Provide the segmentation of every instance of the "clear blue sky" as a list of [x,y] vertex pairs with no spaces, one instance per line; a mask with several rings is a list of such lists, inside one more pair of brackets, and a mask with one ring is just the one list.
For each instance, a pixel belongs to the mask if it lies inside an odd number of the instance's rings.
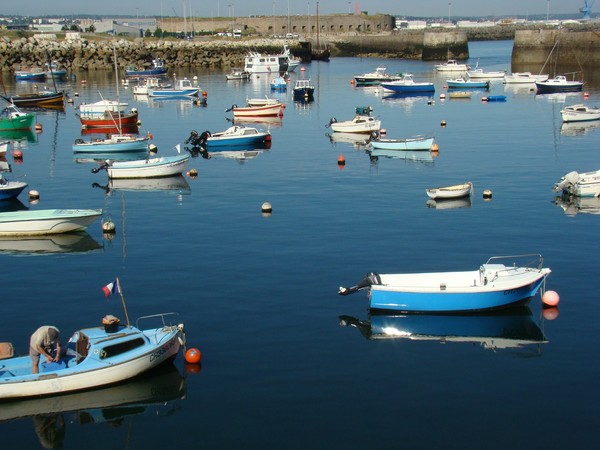
[[[184,3],[187,17],[191,9],[192,15],[202,17],[264,15],[274,15],[284,16],[288,14],[288,6],[290,15],[307,15],[309,10],[312,15],[316,14],[316,0],[307,1],[303,0],[156,0],[103,0],[98,2],[87,0],[3,0],[0,9],[0,16],[10,14],[38,16],[48,14],[52,15],[91,14],[99,15],[164,16],[173,16],[175,11],[178,16],[183,16]],[[584,0],[414,0],[364,0],[359,2],[342,0],[319,0],[319,14],[346,13],[358,9],[373,14],[377,12],[398,15],[437,17],[459,16],[491,16],[530,15],[563,14],[579,14],[579,8],[584,5]],[[593,9],[600,11],[600,1]]]

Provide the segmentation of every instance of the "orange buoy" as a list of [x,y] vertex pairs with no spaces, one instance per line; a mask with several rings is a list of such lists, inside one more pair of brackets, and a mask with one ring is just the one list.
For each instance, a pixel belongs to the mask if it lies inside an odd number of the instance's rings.
[[584,98],[588,98],[589,96],[589,92],[584,92],[583,95]]
[[433,143],[431,147],[431,151],[434,152],[438,152],[439,150],[439,145],[437,143]]
[[195,374],[200,373],[201,369],[201,364],[186,364],[185,366],[185,370],[186,374]]
[[18,149],[14,149],[12,153],[14,159],[21,159],[23,158],[23,154],[22,150]]
[[35,125],[35,130],[38,131],[42,131],[43,128],[42,125],[43,124],[37,123]]
[[345,163],[345,159],[341,153],[338,158],[338,165],[340,166],[344,166],[346,162]]
[[195,348],[191,348],[186,351],[185,356],[185,361],[190,364],[196,364],[200,363],[201,357],[201,353],[199,349]]
[[305,67],[301,67],[300,71],[301,70],[303,72],[306,70]]
[[153,134],[152,133],[148,133],[150,134],[148,135],[150,140],[154,139],[153,138]]
[[271,134],[267,134],[265,137],[265,142],[271,142],[272,139]]
[[545,292],[542,296],[542,301],[544,305],[551,307],[556,307],[560,301],[560,297],[556,291],[555,291],[550,290]]
[[351,85],[354,85],[355,82],[353,78],[350,82]]
[[207,91],[203,91],[202,93],[202,97],[205,98],[207,98]]

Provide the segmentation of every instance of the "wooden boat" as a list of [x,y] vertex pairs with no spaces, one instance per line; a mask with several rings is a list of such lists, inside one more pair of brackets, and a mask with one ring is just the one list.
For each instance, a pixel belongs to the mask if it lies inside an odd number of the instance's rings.
[[32,129],[35,119],[35,115],[21,111],[16,105],[10,103],[0,111],[0,131],[30,130]]
[[160,319],[161,325],[156,328],[140,329],[129,324],[125,325],[118,323],[78,330],[72,336],[68,343],[66,355],[57,362],[40,362],[39,374],[31,374],[31,358],[26,356],[3,359],[0,371],[0,399],[22,398],[54,395],[102,387],[127,380],[137,376],[173,359],[178,353],[185,338],[183,324],[173,325],[167,324],[168,314],[140,317],[138,320]]
[[3,200],[15,198],[29,185],[26,182],[6,180],[0,173],[0,200]]
[[400,80],[403,78],[399,75],[391,75],[386,73],[387,68],[383,67],[377,67],[374,72],[371,72],[360,75],[355,75],[354,78],[356,85],[378,85],[384,82],[390,82]]
[[570,172],[565,175],[554,185],[553,190],[556,192],[561,192],[579,197],[600,197],[600,170],[580,173],[575,171]]
[[226,76],[226,80],[249,80],[251,76],[251,73],[241,68],[233,68]]
[[332,118],[326,126],[331,128],[334,132],[357,133],[362,133],[371,134],[373,131],[378,132],[381,127],[381,121],[369,115],[365,115],[357,114],[353,119],[345,121],[338,122],[336,118]]
[[382,138],[378,136],[370,141],[370,145],[372,149],[395,150],[422,150],[426,151],[430,150],[434,142],[434,137],[430,136],[417,136],[401,139],[396,139]]
[[80,138],[76,139],[71,149],[77,153],[101,153],[124,152],[134,152],[147,151],[149,143],[150,136],[138,136],[135,134],[128,134],[118,133],[110,136],[104,139],[93,139],[86,141]]
[[206,131],[198,135],[199,134],[193,130],[190,136],[185,142],[197,146],[201,146],[210,149],[217,147],[227,147],[239,145],[250,146],[264,143],[271,140],[271,135],[269,131],[263,131],[256,128],[237,125],[234,125],[223,131],[214,133]]
[[272,91],[278,91],[282,92],[287,90],[287,80],[283,77],[277,77],[272,79],[270,83],[270,87]]
[[0,213],[0,236],[42,235],[64,233],[74,231],[82,230],[103,214],[101,209],[49,209],[47,210],[26,210]]
[[517,349],[532,345],[537,345],[549,343],[540,327],[534,320],[529,306],[484,314],[371,314],[368,320],[360,320],[350,316],[340,316],[340,325],[358,328],[364,337],[370,340],[404,339],[410,341],[436,341],[440,343],[466,343],[496,352],[502,349]]
[[450,313],[490,311],[527,304],[538,291],[551,270],[543,267],[543,257],[537,253],[527,255],[503,256],[492,257],[477,270],[458,272],[447,272],[388,274],[369,273],[360,283],[350,288],[340,287],[339,294],[346,295],[365,289],[369,290],[370,308],[374,310],[390,310],[403,312]]
[[184,78],[179,80],[175,80],[174,86],[170,87],[153,87],[148,89],[148,96],[153,97],[187,97],[198,96],[199,92],[199,88],[197,86],[193,86],[192,81],[186,78]]
[[166,74],[169,70],[164,66],[164,62],[161,58],[157,58],[152,60],[152,66],[149,68],[142,68],[136,65],[128,66],[125,71],[127,77],[132,78],[155,77],[161,76]]
[[176,175],[181,175],[187,167],[190,158],[190,154],[181,154],[172,156],[164,156],[128,161],[106,161],[97,168],[92,169],[93,174],[106,169],[109,178],[114,179],[151,178],[170,177]]
[[563,122],[580,122],[591,121],[600,119],[600,108],[588,106],[583,104],[577,104],[573,105],[567,106],[560,111]]
[[426,92],[434,92],[435,88],[434,83],[430,82],[415,82],[413,78],[412,74],[404,74],[401,79],[394,81],[386,81],[380,83],[382,88],[387,92],[397,93]]
[[426,189],[426,192],[429,198],[434,199],[439,199],[456,198],[468,196],[472,194],[473,188],[473,182],[467,182],[465,183],[456,185]]
[[434,69],[439,72],[467,72],[470,68],[469,64],[459,63],[453,59],[449,59],[446,63],[434,65]]
[[536,81],[535,84],[537,89],[537,93],[571,92],[575,92],[582,91],[583,86],[583,82],[578,81],[574,80],[569,80],[564,76],[560,75],[545,81]]
[[478,88],[489,89],[490,82],[486,80],[487,81],[475,81],[467,79],[461,78],[452,79],[446,80],[446,84],[449,89],[469,89]]
[[470,99],[472,95],[472,93],[471,92],[463,91],[453,91],[449,92],[448,97],[451,99]]
[[125,113],[125,109],[127,108],[128,104],[123,102],[106,99],[103,99],[94,103],[84,104],[79,105],[78,109],[82,115],[91,116],[95,115],[99,116],[103,115],[106,111],[114,112],[118,112]]
[[227,112],[232,111],[235,117],[245,117],[252,116],[256,117],[275,116],[279,117],[283,116],[283,109],[282,105],[278,103],[279,104],[273,104],[261,106],[255,106],[239,107],[235,104],[230,108],[225,111]]
[[55,106],[64,107],[65,96],[65,92],[60,92],[45,90],[41,90],[36,92],[19,94],[15,94],[11,96],[4,96],[4,99],[11,103],[21,107],[36,107]]
[[305,100],[313,98],[315,88],[312,84],[310,79],[298,79],[295,83],[293,90],[293,96],[295,100]]
[[138,111],[135,109],[128,113],[115,112],[111,111],[106,111],[101,115],[78,115],[83,128],[89,129],[92,128],[109,128],[138,127]]
[[530,72],[516,72],[509,75],[505,75],[502,81],[506,84],[533,84],[538,81],[547,81],[550,75],[544,74],[535,75]]

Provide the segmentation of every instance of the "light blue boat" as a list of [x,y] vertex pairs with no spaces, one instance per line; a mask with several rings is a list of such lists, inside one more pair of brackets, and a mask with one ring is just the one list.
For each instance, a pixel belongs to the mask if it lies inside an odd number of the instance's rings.
[[286,91],[287,89],[287,81],[282,77],[277,77],[272,80],[270,84],[272,92],[273,91]]
[[456,78],[458,79],[446,80],[446,84],[449,89],[456,89],[454,88],[463,89],[467,89],[478,88],[489,89],[489,84],[490,84],[489,80],[483,81],[476,81],[460,78]]
[[96,153],[129,152],[139,152],[148,150],[150,136],[139,137],[131,134],[114,134],[105,139],[94,139],[86,141],[80,138],[76,139],[72,147],[73,151],[77,153]]
[[173,87],[154,87],[148,89],[148,96],[153,97],[187,97],[198,96],[199,92],[199,87],[193,85],[189,79],[186,78],[176,81]]
[[76,331],[69,340],[66,354],[54,362],[47,362],[42,357],[39,364],[39,374],[32,373],[32,359],[28,356],[14,357],[2,360],[0,371],[0,399],[55,395],[105,386],[130,379],[175,358],[185,341],[183,324],[167,324],[169,313],[143,317],[137,320],[152,320],[159,327],[143,329],[129,324],[123,325],[117,317],[108,316],[101,320],[103,325]]
[[431,92],[435,91],[434,83],[430,82],[415,82],[413,78],[412,74],[404,74],[400,80],[382,82],[381,87],[387,92],[398,93]]
[[[539,254],[504,256],[492,257],[477,270],[458,272],[413,273],[401,274],[382,274],[370,273],[356,286],[349,288],[340,287],[339,295],[347,295],[362,289],[369,289],[370,308],[376,310],[387,310],[405,312],[451,313],[487,311],[495,310],[528,303],[531,297],[535,295],[551,271],[549,268],[543,268],[543,259]],[[509,259],[513,264],[508,264]]]

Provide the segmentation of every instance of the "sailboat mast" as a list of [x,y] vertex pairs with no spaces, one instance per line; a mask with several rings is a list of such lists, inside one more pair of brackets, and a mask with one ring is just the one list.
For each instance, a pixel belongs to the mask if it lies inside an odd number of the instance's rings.
[[120,96],[119,85],[118,72],[117,59],[116,46],[113,40],[114,63],[117,97],[117,113],[119,118],[119,122],[118,129],[119,135],[122,134],[121,112],[120,109]]
[[316,16],[317,34],[317,49],[320,49],[319,38],[320,29],[319,28],[319,2],[317,2],[316,5]]

